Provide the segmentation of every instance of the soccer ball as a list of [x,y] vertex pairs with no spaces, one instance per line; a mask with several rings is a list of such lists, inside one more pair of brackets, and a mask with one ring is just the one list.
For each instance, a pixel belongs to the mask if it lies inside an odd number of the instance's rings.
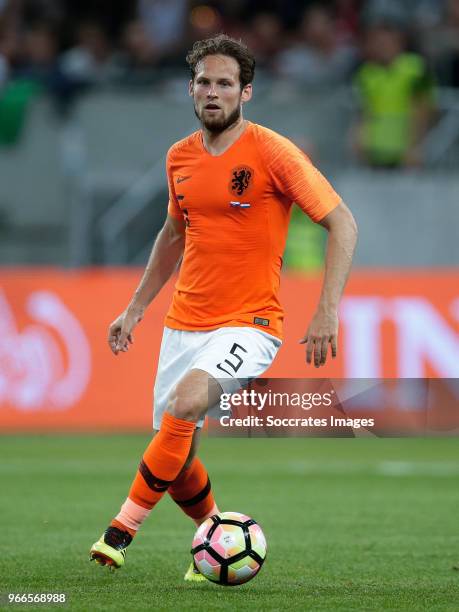
[[200,572],[210,581],[227,586],[239,585],[250,580],[259,572],[266,556],[267,547],[264,535],[256,521],[245,515],[235,512],[223,512],[207,519],[199,526],[193,539],[191,552],[195,563]]

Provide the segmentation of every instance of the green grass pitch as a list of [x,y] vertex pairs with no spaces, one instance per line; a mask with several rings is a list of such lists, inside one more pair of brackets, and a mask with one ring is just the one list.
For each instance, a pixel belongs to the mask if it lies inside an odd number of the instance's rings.
[[56,609],[57,605],[5,605],[5,593],[67,593],[67,610],[106,610],[243,611],[288,610],[456,610],[459,605],[459,533],[459,441],[455,439],[272,439],[268,440],[204,439],[201,454],[208,466],[216,497],[222,510],[237,510],[253,516],[263,526],[268,542],[268,556],[261,573],[249,584],[228,589],[210,583],[189,585],[181,580],[190,560],[189,549],[194,530],[192,524],[169,499],[163,499],[128,550],[126,566],[114,574],[87,561],[89,546],[97,539],[125,497],[148,435],[3,436],[0,440],[1,524],[0,549],[0,589],[3,609]]

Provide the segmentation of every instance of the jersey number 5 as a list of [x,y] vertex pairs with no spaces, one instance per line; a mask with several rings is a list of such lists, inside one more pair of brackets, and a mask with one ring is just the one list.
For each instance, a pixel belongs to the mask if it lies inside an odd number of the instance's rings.
[[[243,362],[243,358],[235,352],[239,349],[245,353],[249,352],[245,348],[235,342],[230,350],[230,354],[234,356],[236,360],[230,361],[229,359],[225,359],[223,362],[219,363],[216,367],[231,376],[235,375],[223,366],[225,364],[230,368],[236,373],[239,369]],[[232,362],[237,360],[236,365]]]

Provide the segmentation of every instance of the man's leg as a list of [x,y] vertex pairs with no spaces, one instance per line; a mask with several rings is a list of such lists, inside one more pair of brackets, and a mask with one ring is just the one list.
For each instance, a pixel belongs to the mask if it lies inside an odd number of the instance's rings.
[[183,469],[168,490],[171,497],[183,511],[186,515],[190,517],[195,523],[198,526],[209,517],[219,512],[213,496],[210,480],[206,469],[200,459],[196,456],[201,436],[201,429],[197,428],[193,437],[193,442],[191,451]]
[[[196,428],[194,432],[190,451],[187,459],[180,473],[175,480],[169,487],[168,491],[172,498],[183,511],[198,525],[206,519],[219,511],[212,494],[209,477],[203,463],[196,457],[202,429]],[[127,531],[133,537],[150,510],[139,507],[128,497],[126,501],[121,508],[120,512],[110,524],[115,527]]]
[[[201,437],[201,428],[196,428],[193,440],[192,449],[183,469],[173,484],[169,487],[168,492],[172,498],[177,504],[194,522],[198,526],[209,517],[219,513],[219,509],[215,502],[211,488],[210,480],[205,467],[196,455]],[[194,583],[207,582],[207,580],[198,570],[192,560],[184,576],[185,581]]]
[[[205,372],[201,370],[191,370],[180,381],[172,393],[159,431],[146,450],[131,488],[128,499],[150,511],[162,497],[164,493],[175,480],[183,469],[188,458],[192,458],[192,444],[195,439],[195,424],[207,410],[210,398],[215,404],[221,392],[219,385]],[[140,516],[140,524],[145,519]]]
[[195,369],[189,372],[181,379],[172,393],[158,433],[153,439],[144,453],[127,499],[123,506],[120,514],[129,517],[128,521],[120,521],[118,516],[99,541],[92,547],[90,556],[103,564],[119,567],[124,564],[125,549],[140,526],[182,470],[190,453],[196,422],[206,413],[208,406],[216,403],[221,393],[221,387],[206,371]]

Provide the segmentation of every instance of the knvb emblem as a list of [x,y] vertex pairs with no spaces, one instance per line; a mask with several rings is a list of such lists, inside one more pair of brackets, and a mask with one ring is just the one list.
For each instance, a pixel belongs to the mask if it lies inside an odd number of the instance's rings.
[[236,196],[240,196],[246,192],[251,186],[253,182],[254,173],[253,169],[247,166],[238,166],[231,171],[231,178],[229,186],[229,189],[232,194]]

